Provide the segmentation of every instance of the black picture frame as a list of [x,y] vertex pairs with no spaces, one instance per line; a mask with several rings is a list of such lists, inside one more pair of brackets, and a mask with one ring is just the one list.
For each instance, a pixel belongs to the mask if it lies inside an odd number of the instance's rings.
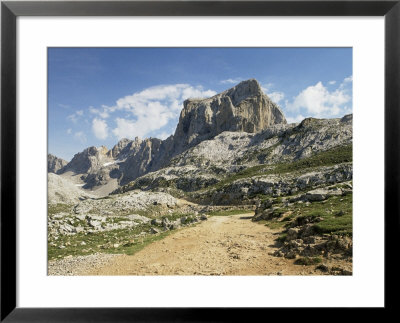
[[[360,1],[267,1],[165,1],[33,1],[2,1],[1,6],[1,243],[1,322],[129,322],[168,322],[211,321],[216,322],[227,321],[232,322],[247,317],[246,322],[254,320],[267,309],[219,308],[97,308],[16,308],[17,291],[16,278],[16,175],[16,130],[16,19],[20,16],[384,16],[385,22],[385,188],[385,310],[396,309],[396,297],[391,293],[399,284],[398,274],[393,273],[396,267],[394,262],[398,254],[397,244],[393,239],[398,236],[400,223],[399,219],[400,143],[399,145],[400,125],[400,0]],[[379,309],[377,314],[381,318],[382,313]]]

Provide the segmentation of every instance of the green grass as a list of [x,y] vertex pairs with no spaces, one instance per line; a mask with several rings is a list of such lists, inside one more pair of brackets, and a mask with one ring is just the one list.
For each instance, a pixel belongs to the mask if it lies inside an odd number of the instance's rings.
[[272,229],[290,227],[295,219],[308,218],[322,218],[322,220],[313,224],[314,231],[319,235],[328,234],[334,234],[352,236],[352,193],[344,196],[333,196],[324,201],[314,202],[307,205],[306,203],[298,204],[292,204],[289,208],[279,204],[279,212],[293,211],[290,215],[286,216],[282,219],[278,218],[274,218],[268,221],[259,221],[260,224],[264,224]]
[[208,214],[211,216],[223,216],[236,215],[241,214],[252,213],[255,211],[251,210],[235,209],[231,210],[221,210],[213,211]]
[[272,221],[264,220],[265,222],[260,221],[256,222],[260,224],[265,224],[265,226],[269,227],[269,228],[274,230],[277,229],[284,228],[285,224],[284,222]]
[[206,189],[200,190],[201,191],[212,189],[218,190],[223,188],[223,187],[232,183],[237,180],[244,178],[249,178],[254,176],[258,176],[274,174],[282,174],[286,173],[299,172],[323,166],[329,166],[352,161],[352,144],[336,147],[326,151],[318,153],[312,156],[302,159],[290,162],[273,165],[268,165],[264,164],[253,166],[225,178],[216,184],[210,186]]
[[71,212],[72,208],[72,206],[71,205],[59,203],[60,204],[48,204],[48,214],[51,215],[52,215],[63,212]]
[[[126,254],[131,255],[140,250],[147,245],[153,242],[161,239],[167,236],[172,231],[168,231],[155,235],[149,233],[150,226],[146,225],[138,225],[137,227],[126,229],[122,229],[103,232],[98,232],[89,234],[79,233],[72,236],[60,235],[58,239],[49,241],[48,246],[48,260],[69,256],[88,255],[98,252],[116,254]],[[146,235],[136,236],[142,232],[146,232]],[[60,245],[65,245],[64,249],[59,248]],[[51,245],[54,241],[58,245],[56,246]],[[114,244],[118,244],[118,248],[114,248]],[[80,245],[83,241],[86,245]]]
[[250,167],[237,173],[230,175],[222,180],[216,184],[208,188],[202,190],[207,190],[211,188],[216,189],[220,189],[224,187],[225,185],[230,184],[235,181],[240,179],[245,178],[251,177],[257,175],[262,175],[267,167],[269,166],[266,165],[255,165],[257,166]]
[[[148,235],[136,242],[126,244],[125,246],[121,246],[118,250],[117,248],[117,253],[120,253],[128,255],[132,255],[141,250],[148,245],[152,243],[163,239],[171,233],[171,231],[167,231],[154,235]],[[115,252],[111,252],[109,253],[113,253]]]
[[162,216],[166,211],[166,210],[163,206],[159,205],[149,205],[143,210],[139,210],[135,209],[131,210],[125,210],[120,213],[121,216],[125,216],[131,214],[136,214],[150,218],[156,218]]
[[191,214],[179,212],[175,212],[171,213],[167,213],[160,218],[166,218],[170,221],[172,222],[177,220],[183,217],[191,217],[195,214]]
[[[308,208],[304,206],[302,211],[304,216],[317,216],[322,218],[323,220],[313,225],[315,232],[319,234],[335,234],[352,236],[352,194],[344,196],[335,196],[328,199],[325,203],[317,202],[312,203]],[[343,214],[339,216],[338,214]]]
[[276,239],[278,242],[284,242],[286,239],[287,234],[285,233],[281,235]]
[[[99,252],[103,253],[122,254],[126,254],[130,255],[140,250],[145,246],[153,242],[161,239],[168,235],[171,231],[160,232],[159,234],[152,234],[150,231],[153,226],[149,223],[143,223],[131,228],[119,229],[109,231],[95,232],[94,233],[84,232],[78,233],[74,235],[59,235],[57,241],[53,237],[49,237],[48,246],[48,259],[56,259],[71,255],[74,256],[83,255],[87,255]],[[172,222],[184,216],[189,217],[193,215],[184,213],[175,212],[161,217],[162,218],[167,218]],[[126,221],[127,217],[115,216],[109,216],[106,221],[116,223],[122,221]],[[85,221],[79,221],[75,219],[73,226],[79,225],[84,226],[86,225]],[[62,249],[58,248],[62,245],[66,247]],[[118,244],[116,248],[113,245]]]
[[[198,193],[205,193],[214,190],[220,190],[237,180],[250,177],[274,174],[282,174],[286,173],[299,172],[299,173],[323,166],[331,166],[333,165],[352,161],[352,144],[336,147],[329,150],[317,153],[309,157],[294,161],[281,163],[273,165],[263,164],[256,165],[222,178],[218,183],[202,188],[196,191]],[[238,162],[249,160],[257,159],[261,162],[280,142],[270,147],[252,152],[242,160],[238,160]],[[111,193],[112,194],[122,193],[140,187],[140,182],[136,180],[118,189]],[[156,187],[169,187],[176,190],[176,184],[163,179],[158,182]],[[175,196],[197,199],[189,192],[185,192],[178,190],[180,192],[169,192]],[[150,183],[146,183],[145,187],[151,184]]]
[[275,174],[292,172],[309,168],[324,166],[330,166],[341,163],[348,162],[352,162],[352,144],[348,145],[342,146],[331,149],[314,155],[310,157],[291,162],[292,163],[285,163],[276,165],[274,170]]

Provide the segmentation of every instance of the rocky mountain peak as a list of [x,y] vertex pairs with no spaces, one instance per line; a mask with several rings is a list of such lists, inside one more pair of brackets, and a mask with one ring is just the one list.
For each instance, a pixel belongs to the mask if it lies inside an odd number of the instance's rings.
[[184,105],[174,137],[175,147],[181,151],[200,142],[211,138],[225,131],[246,132],[254,133],[265,129],[275,124],[285,124],[286,120],[281,109],[264,94],[258,81],[254,79],[250,79],[240,83],[234,87],[212,97],[205,99],[190,99],[185,101]]
[[200,98],[189,98],[184,101],[184,109],[187,107],[194,107],[193,103],[195,104],[201,102],[211,100],[218,98],[229,97],[232,102],[236,104],[245,99],[251,97],[260,95],[264,95],[260,83],[255,79],[250,79],[243,81],[231,88],[213,96],[209,98],[204,99]]
[[62,168],[66,166],[68,163],[68,162],[51,154],[48,154],[48,173],[54,173],[56,174],[60,172]]
[[108,160],[108,151],[107,147],[103,146],[98,147],[92,146],[87,148],[83,151],[74,155],[72,159],[68,164],[63,170],[63,172],[68,171],[72,171],[76,173],[88,173],[92,171],[100,168],[104,162],[104,160]]
[[123,138],[111,149],[108,151],[108,156],[111,158],[118,158],[121,153],[132,141],[126,138]]
[[[232,88],[206,99],[189,99],[185,101],[175,133],[164,141],[156,138],[141,139],[137,137],[133,140],[123,138],[109,151],[104,147],[90,147],[80,153],[76,154],[69,164],[63,169],[72,171],[78,174],[89,174],[102,179],[106,178],[105,172],[110,173],[109,177],[117,178],[120,185],[125,184],[149,172],[155,171],[167,165],[173,157],[178,155],[203,141],[212,139],[224,131],[255,133],[266,129],[276,124],[287,124],[286,119],[279,107],[264,94],[258,81],[254,79],[249,79],[238,84]],[[93,183],[103,182],[96,179]]]
[[264,94],[259,83],[256,79],[250,79],[241,82],[234,87],[226,91],[221,93],[220,96],[229,96],[234,104],[236,104],[245,99],[249,97],[257,96],[261,96],[264,95]]

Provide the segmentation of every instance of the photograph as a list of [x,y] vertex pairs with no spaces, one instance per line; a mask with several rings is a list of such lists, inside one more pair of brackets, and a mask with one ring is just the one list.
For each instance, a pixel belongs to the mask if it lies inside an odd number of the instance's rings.
[[353,276],[353,47],[47,47],[47,276],[298,276]]

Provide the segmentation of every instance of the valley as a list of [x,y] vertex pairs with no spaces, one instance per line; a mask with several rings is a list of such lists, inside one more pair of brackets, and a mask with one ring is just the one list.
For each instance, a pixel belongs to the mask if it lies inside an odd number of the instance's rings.
[[70,163],[49,155],[48,244],[49,275],[352,275],[352,192],[353,188],[352,139],[352,115],[331,119],[306,118],[302,122],[288,124],[281,110],[262,91],[257,81],[252,79],[240,83],[236,86],[209,99],[192,99],[185,101],[175,134],[164,140],[153,138],[119,141],[110,151],[105,147],[90,147],[74,156]]

